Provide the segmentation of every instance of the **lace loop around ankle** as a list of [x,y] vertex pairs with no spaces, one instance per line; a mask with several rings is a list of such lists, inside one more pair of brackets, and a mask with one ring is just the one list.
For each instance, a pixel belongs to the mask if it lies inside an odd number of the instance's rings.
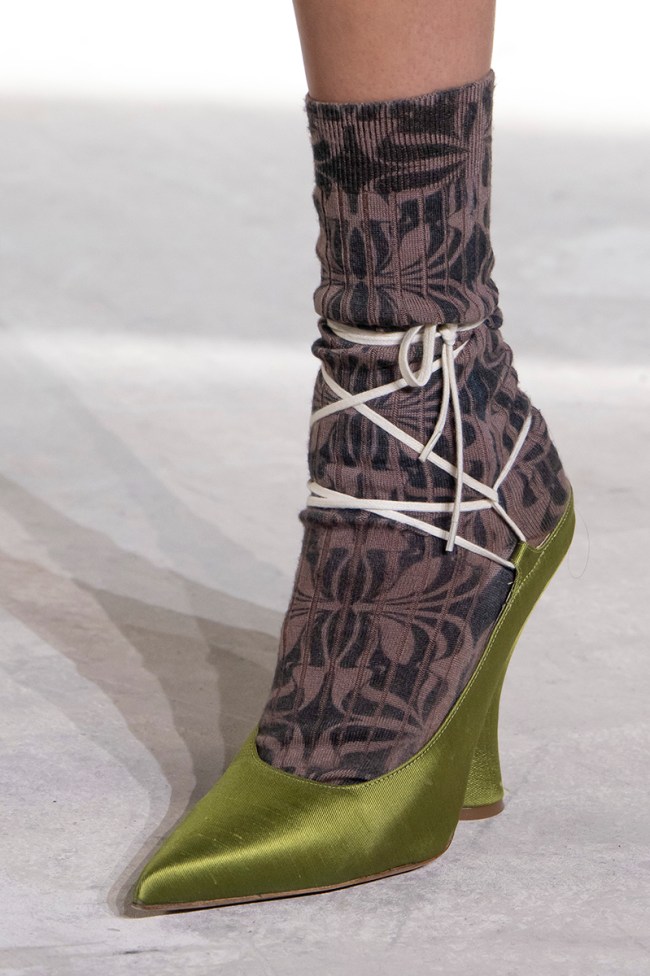
[[[435,342],[436,334],[435,329],[430,326],[415,326],[404,333],[400,345],[398,361],[401,373],[408,386],[413,387],[423,387],[427,385],[433,374],[433,366],[435,359]],[[416,373],[409,364],[409,353],[415,340],[422,341],[422,354],[420,366]]]
[[[458,532],[461,513],[491,508],[502,518],[521,541],[526,541],[523,533],[503,509],[498,499],[498,488],[510,471],[530,429],[531,416],[524,423],[509,458],[494,486],[485,485],[464,472],[463,422],[454,361],[467,344],[454,348],[459,333],[476,329],[486,320],[461,326],[451,323],[419,325],[405,331],[381,333],[348,326],[328,320],[328,325],[334,334],[350,343],[388,346],[400,345],[398,360],[401,378],[353,395],[338,385],[322,364],[320,372],[325,383],[340,399],[315,411],[311,418],[311,426],[330,414],[352,408],[417,453],[420,462],[431,462],[455,478],[454,501],[432,503],[358,498],[309,482],[310,495],[307,506],[323,508],[360,509],[405,524],[446,541],[446,551],[452,551],[456,545],[482,555],[506,567],[515,568],[512,562],[460,536]],[[408,387],[425,387],[437,371],[442,371],[442,392],[439,412],[433,432],[424,445],[365,404],[369,401]],[[451,407],[454,420],[455,466],[434,452],[446,424]],[[411,516],[408,512],[451,513],[448,530]],[[409,361],[412,346],[418,341],[423,345],[419,368],[415,371]],[[463,486],[469,486],[482,497],[478,501],[463,502]],[[435,358],[435,342],[439,335],[442,341],[440,357]]]

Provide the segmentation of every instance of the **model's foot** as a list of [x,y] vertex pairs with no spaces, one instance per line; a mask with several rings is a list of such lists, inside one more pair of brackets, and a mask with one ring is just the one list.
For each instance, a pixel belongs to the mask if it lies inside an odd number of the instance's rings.
[[[186,908],[332,888],[410,869],[446,851],[460,815],[485,816],[500,811],[503,793],[497,743],[498,702],[505,669],[522,624],[569,546],[573,525],[568,484],[542,418],[521,391],[501,332],[489,237],[490,121],[492,74],[475,83],[414,99],[367,105],[308,104],[316,167],[322,280],[316,296],[322,334],[314,349],[322,364],[315,390],[309,453],[311,479],[302,553],[282,635],[275,681],[259,727],[211,791],[197,804],[144,868],[135,897],[141,906]],[[447,717],[449,722],[427,749],[421,749]]]

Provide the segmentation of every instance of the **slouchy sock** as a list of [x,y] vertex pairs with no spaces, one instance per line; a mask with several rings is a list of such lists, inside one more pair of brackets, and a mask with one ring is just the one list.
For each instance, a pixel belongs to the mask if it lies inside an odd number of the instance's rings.
[[[537,546],[560,520],[570,488],[543,418],[520,388],[510,349],[502,335],[489,232],[492,75],[456,89],[393,102],[347,105],[306,102],[315,163],[321,282],[314,295],[321,333],[313,348],[322,365],[315,385],[308,466],[316,503],[303,510],[304,538],[290,604],[284,622],[273,686],[259,726],[257,744],[262,760],[297,775],[334,783],[354,783],[380,776],[413,756],[438,729],[475,670],[514,579],[509,560],[521,538]],[[418,512],[419,523],[394,521],[370,505],[354,508],[356,498],[395,504],[439,503],[440,511]],[[463,501],[474,503],[460,513],[457,542],[449,550],[449,523],[461,467]],[[450,368],[458,406],[447,410],[432,455],[421,454],[450,402]],[[397,382],[399,387],[338,409],[338,400]],[[424,367],[429,329],[437,361],[421,386],[413,382]],[[376,344],[363,337],[416,330],[396,343]],[[452,366],[441,369],[444,341],[453,342]],[[475,328],[451,333],[438,327],[451,323]],[[329,498],[344,499],[343,507],[317,507]],[[494,497],[486,507],[483,485]]]

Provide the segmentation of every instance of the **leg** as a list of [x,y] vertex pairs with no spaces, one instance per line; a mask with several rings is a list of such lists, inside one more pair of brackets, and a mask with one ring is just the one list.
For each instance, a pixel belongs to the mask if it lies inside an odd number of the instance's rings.
[[[511,557],[519,540],[540,543],[560,519],[568,498],[568,485],[543,421],[519,387],[509,348],[502,338],[489,232],[492,78],[489,68],[494,10],[491,0],[458,3],[411,0],[295,0],[310,89],[307,105],[315,162],[321,281],[314,298],[321,317],[321,340],[314,348],[323,365],[316,389],[310,445],[311,496],[303,520],[307,530],[296,585],[284,628],[273,690],[260,724],[257,746],[266,762],[302,776],[339,783],[373,779],[412,757],[442,724],[474,671],[513,581]],[[366,330],[394,330],[396,342],[415,326],[430,333],[438,358],[435,364],[423,349],[400,357],[398,345],[364,344]],[[405,386],[388,397],[347,407],[345,396],[384,386],[389,379]],[[444,368],[443,343],[454,349],[453,368]]]
[[281,638],[273,688],[258,727],[224,775],[148,863],[137,891],[140,905],[186,907],[246,900],[351,884],[414,867],[444,852],[460,817],[485,816],[500,810],[501,785],[496,732],[500,686],[523,620],[565,551],[571,532],[570,488],[541,416],[520,389],[502,333],[489,232],[492,77],[489,67],[493,10],[492,0],[295,0],[310,89],[307,107],[315,164],[321,282],[314,295],[321,336],[313,348],[322,365],[315,389],[309,448],[310,486],[302,554]]
[[323,0],[294,0],[309,91],[313,99],[331,102],[362,102],[411,97],[435,90],[455,87],[484,76],[490,68],[494,22],[495,0]]

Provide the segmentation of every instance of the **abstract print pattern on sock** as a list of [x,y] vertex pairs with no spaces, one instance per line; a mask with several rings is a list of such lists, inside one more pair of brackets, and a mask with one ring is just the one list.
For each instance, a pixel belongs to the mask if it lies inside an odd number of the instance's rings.
[[[285,621],[272,693],[261,720],[257,746],[264,761],[304,777],[340,783],[375,778],[411,757],[434,734],[467,682],[480,657],[512,582],[512,571],[459,547],[449,554],[440,540],[365,512],[307,509],[302,513],[305,535],[291,602]],[[568,500],[568,485],[543,420],[518,385],[510,350],[497,327],[499,316],[473,332],[456,361],[463,420],[466,473],[488,485],[496,481],[529,414],[533,421],[520,456],[500,489],[501,502],[532,545],[539,544],[557,522]],[[311,477],[323,486],[360,497],[448,502],[453,493],[453,478],[434,465],[419,461],[416,454],[352,409],[324,417],[312,430],[309,455]],[[313,348],[331,376],[349,392],[359,392],[396,378],[398,350],[394,347],[362,347],[340,340],[321,322],[321,338]],[[408,388],[373,402],[373,408],[419,440],[426,441],[434,426],[440,405],[441,379],[438,373],[424,389]],[[507,559],[518,540],[498,515],[489,510],[462,514],[460,534]],[[449,418],[437,450],[443,457],[453,457],[453,423]],[[314,394],[314,410],[332,401],[332,393],[319,376]]]
[[[501,504],[532,545],[539,544],[559,520],[568,499],[568,484],[542,418],[519,388],[510,350],[501,334],[489,233],[492,71],[484,79],[455,89],[393,102],[352,105],[307,102],[316,176],[315,199],[320,228],[317,250],[321,263],[321,284],[314,296],[322,334],[313,349],[337,384],[353,394],[399,379],[398,347],[362,345],[338,338],[324,322],[328,319],[367,329],[400,330],[413,325],[486,322],[472,331],[456,360],[466,475],[494,486],[529,415],[533,421],[519,456],[499,490]],[[270,764],[301,776],[337,783],[364,781],[379,776],[414,755],[439,727],[475,669],[512,582],[513,571],[459,546],[447,553],[440,539],[362,510],[308,508],[301,516],[306,530],[291,601],[284,623],[274,683],[256,736],[259,753]],[[310,476],[320,486],[360,498],[450,503],[456,480],[350,407],[320,418],[311,430],[309,452]],[[372,401],[372,408],[423,444],[429,440],[440,414],[442,377],[438,371],[423,388],[408,387]],[[458,532],[463,538],[508,559],[518,538],[493,509],[462,513]],[[435,449],[440,456],[455,464],[454,420],[450,414]],[[332,402],[336,397],[320,376],[314,391],[314,411]],[[448,528],[440,514],[417,516]],[[413,344],[413,368],[423,352]]]
[[321,284],[315,294],[315,309],[323,316],[352,325],[396,327],[433,322],[472,322],[494,312],[499,294],[490,276],[494,262],[490,241],[491,117],[494,79],[491,71],[484,79],[468,85],[407,100],[357,105],[329,104],[306,100],[315,166],[314,200],[321,226],[317,249],[321,265]]

